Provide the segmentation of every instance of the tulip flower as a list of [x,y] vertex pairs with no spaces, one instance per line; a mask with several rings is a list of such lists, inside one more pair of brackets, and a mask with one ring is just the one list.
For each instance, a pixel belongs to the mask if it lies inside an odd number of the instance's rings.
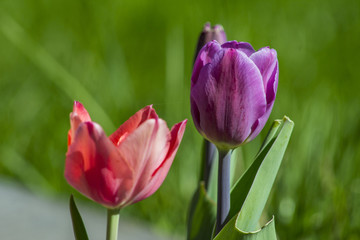
[[191,111],[194,122],[197,129],[205,138],[212,142],[220,149],[227,150],[235,148],[254,139],[260,132],[263,128],[271,112],[275,99],[278,83],[278,65],[277,54],[275,50],[265,47],[256,52],[249,43],[232,41],[221,45],[215,41],[211,41],[201,49],[195,62],[191,80]]
[[276,50],[266,47],[256,51],[249,43],[232,41],[220,44],[216,41],[210,41],[199,52],[195,62],[191,80],[191,111],[194,123],[198,131],[208,140],[216,145],[219,151],[218,184],[217,212],[215,234],[219,233],[227,222],[230,208],[230,166],[231,150],[255,138],[263,128],[271,112],[275,99],[278,83],[278,63]]
[[187,119],[175,125],[169,130],[165,121],[159,118],[152,106],[145,107],[136,113],[116,130],[113,134],[107,137],[100,125],[92,121],[87,111],[80,102],[75,102],[70,118],[71,128],[68,134],[68,150],[66,155],[65,172],[65,178],[71,186],[87,197],[109,209],[119,209],[149,197],[158,189],[164,180],[172,163],[184,133]]

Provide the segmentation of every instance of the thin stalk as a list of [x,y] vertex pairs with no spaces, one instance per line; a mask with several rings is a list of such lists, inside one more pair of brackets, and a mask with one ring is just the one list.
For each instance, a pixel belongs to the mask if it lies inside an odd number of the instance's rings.
[[204,185],[206,190],[208,189],[208,187],[210,179],[211,172],[215,156],[216,150],[216,146],[212,143],[205,139],[204,140],[203,152],[202,163],[202,171],[200,177],[200,181],[204,181]]
[[222,150],[218,149],[219,153],[219,159],[218,178],[218,182],[217,213],[216,220],[215,235],[219,233],[226,224],[228,220],[228,216],[230,209],[230,168],[231,150],[227,151]]
[[119,219],[120,213],[120,209],[108,209],[107,212],[107,227],[106,236],[106,240],[117,240],[118,231]]

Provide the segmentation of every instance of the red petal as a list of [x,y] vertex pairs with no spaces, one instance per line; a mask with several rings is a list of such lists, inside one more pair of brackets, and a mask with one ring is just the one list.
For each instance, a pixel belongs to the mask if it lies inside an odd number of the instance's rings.
[[72,140],[72,136],[74,136],[76,131],[78,127],[82,122],[91,121],[91,119],[87,111],[84,107],[80,102],[74,101],[73,110],[74,111],[70,113],[70,120],[71,128],[68,134],[68,146],[71,144]]
[[73,113],[76,113],[78,115],[82,122],[88,121],[92,121],[91,120],[90,116],[85,108],[80,102],[76,101],[74,101],[73,109]]
[[176,153],[182,139],[185,129],[187,123],[187,119],[183,121],[178,123],[172,127],[171,132],[170,131],[171,137],[169,151],[165,159],[160,165],[154,172],[152,175],[154,176],[161,167],[162,169],[162,167],[168,159],[172,158]]
[[152,107],[152,105],[150,105],[145,107],[137,112],[118,128],[109,138],[114,144],[118,146],[126,137],[136,129],[144,122],[149,119],[157,119],[158,117],[155,111]]
[[151,173],[151,178],[148,182],[147,186],[138,194],[134,200],[136,202],[146,198],[152,195],[161,185],[166,177],[171,166],[183,136],[186,126],[187,120],[185,120],[175,125],[174,125],[169,135],[170,136],[169,143],[170,143],[169,150],[166,156],[156,169]]
[[107,207],[118,207],[126,197],[132,184],[132,171],[126,162],[121,158],[117,149],[113,144],[106,136],[102,129],[97,123],[90,122],[80,124],[67,153],[65,167],[65,177],[70,185],[89,198]]
[[122,156],[128,163],[134,171],[134,184],[129,197],[127,205],[136,202],[143,189],[147,187],[152,176],[153,171],[159,166],[168,153],[170,145],[169,140],[170,133],[165,121],[161,119],[149,119],[141,125],[120,144],[118,148]]

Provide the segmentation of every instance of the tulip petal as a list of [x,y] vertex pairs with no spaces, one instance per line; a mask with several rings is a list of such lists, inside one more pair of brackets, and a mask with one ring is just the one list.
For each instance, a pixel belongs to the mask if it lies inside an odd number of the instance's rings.
[[213,61],[214,56],[219,53],[219,50],[221,50],[221,45],[215,40],[210,42],[203,47],[198,54],[196,61],[195,61],[192,75],[191,80],[191,85],[195,85],[198,79],[200,72],[201,69],[207,64]]
[[267,83],[266,90],[266,94],[268,107],[266,108],[269,108],[271,104],[271,109],[275,99],[278,86],[279,73],[278,62],[276,62],[276,65],[270,78]]
[[262,75],[266,94],[266,99],[267,105],[265,114],[255,122],[252,128],[251,134],[245,142],[248,142],[255,138],[260,132],[263,128],[267,121],[271,112],[275,100],[278,84],[278,63],[276,50],[268,48],[269,47],[264,47],[255,53],[250,57],[258,67]]
[[[121,157],[126,160],[133,171],[135,175],[133,177],[134,184],[130,191],[126,205],[133,203],[136,197],[149,183],[151,176],[154,171],[160,164],[166,156],[169,150],[170,143],[169,142],[170,135],[166,122],[161,119],[148,119],[127,137],[118,147]],[[142,199],[137,198],[137,200],[143,200]]]
[[269,81],[277,67],[277,51],[268,47],[264,47],[256,52],[250,56],[250,59],[254,61],[261,73],[262,74],[264,87],[267,91]]
[[86,196],[103,205],[111,208],[119,206],[123,200],[127,198],[127,195],[132,185],[132,170],[126,162],[121,158],[117,149],[113,144],[106,136],[102,129],[98,124],[91,122],[85,122],[80,124],[77,130],[72,143],[66,156],[65,171],[65,177],[70,185]]
[[82,153],[78,151],[69,151],[66,155],[65,168],[65,177],[69,184],[72,186],[84,195],[89,196],[90,194],[85,177],[84,172],[84,159]]
[[270,78],[267,85],[266,96],[267,102],[266,111],[264,115],[256,121],[252,127],[251,133],[246,142],[248,142],[255,138],[261,131],[265,125],[269,117],[273,107],[275,100],[278,84],[278,71],[279,73],[278,67],[278,63],[276,63],[276,65]]
[[222,50],[224,57],[220,59],[216,59],[210,64],[202,68],[199,77],[198,83],[192,87],[191,93],[192,101],[196,106],[200,120],[198,130],[201,132],[206,132],[206,138],[211,139],[218,145],[237,145],[244,142],[249,135],[251,127],[255,121],[265,113],[266,109],[266,104],[265,93],[261,74],[253,61],[248,58],[246,54],[239,50],[229,48]]
[[270,109],[269,107],[264,114],[264,115],[257,119],[251,128],[251,133],[244,143],[250,142],[252,140],[259,134],[265,125],[268,119],[272,109],[272,105]]
[[185,120],[179,123],[178,123],[172,127],[170,134],[171,137],[169,141],[170,145],[169,150],[166,156],[160,164],[151,175],[151,178],[147,186],[134,198],[134,202],[136,202],[146,198],[152,195],[161,185],[166,177],[174,159],[184,133],[187,121]]
[[139,126],[144,122],[149,119],[157,119],[158,117],[155,111],[152,107],[152,105],[150,105],[145,107],[137,112],[119,127],[109,138],[113,143],[117,146],[131,133]]
[[185,129],[187,123],[187,119],[183,121],[178,123],[173,126],[170,132],[170,143],[169,150],[164,160],[155,170],[152,175],[154,176],[160,168],[162,168],[165,163],[169,158],[173,158],[175,155],[182,139]]
[[91,119],[87,111],[83,105],[80,102],[74,101],[73,110],[74,111],[70,113],[70,120],[71,128],[68,133],[68,146],[70,145],[72,140],[72,136],[74,136],[76,131],[78,127],[82,122],[91,121]]
[[255,51],[253,47],[252,47],[250,43],[244,42],[230,41],[221,45],[222,48],[231,48],[236,49],[246,54],[248,57],[252,55]]

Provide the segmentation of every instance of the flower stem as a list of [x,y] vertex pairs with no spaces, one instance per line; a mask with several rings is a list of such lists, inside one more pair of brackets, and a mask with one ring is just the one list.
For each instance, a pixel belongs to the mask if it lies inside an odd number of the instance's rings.
[[205,188],[207,191],[208,187],[212,168],[216,152],[216,146],[212,143],[205,139],[204,140],[203,150],[202,163],[202,170],[200,176],[200,181],[204,181]]
[[118,231],[119,219],[120,213],[120,209],[108,209],[107,212],[107,227],[106,236],[106,240],[117,240]]
[[228,216],[230,209],[230,168],[231,150],[227,151],[222,150],[218,149],[219,151],[219,157],[218,180],[218,184],[217,207],[217,215],[216,220],[215,235],[218,234],[228,221]]

